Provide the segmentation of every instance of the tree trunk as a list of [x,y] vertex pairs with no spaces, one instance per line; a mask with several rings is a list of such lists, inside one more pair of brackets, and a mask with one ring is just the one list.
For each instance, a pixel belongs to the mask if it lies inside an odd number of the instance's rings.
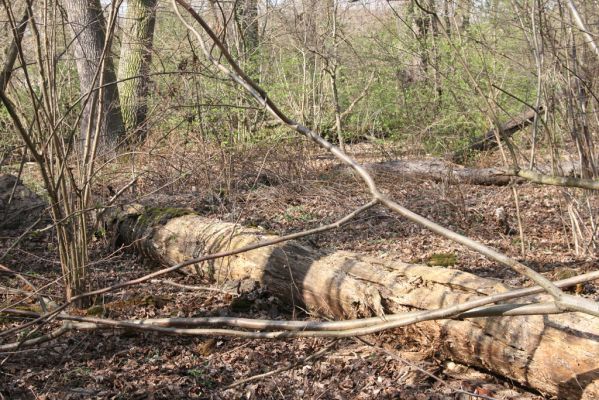
[[16,27],[16,31],[12,32],[12,39],[5,55],[5,60],[0,73],[0,91],[5,91],[8,84],[9,83],[18,54],[18,48],[20,45],[29,20],[28,7],[25,7],[22,18]]
[[[74,53],[80,82],[80,90],[82,95],[93,94],[93,90],[98,88],[101,80],[100,76],[96,79],[96,73],[101,66],[106,35],[106,24],[101,5],[99,0],[64,0],[68,16],[68,21],[73,34]],[[100,141],[103,145],[112,145],[120,138],[124,131],[123,124],[119,102],[117,85],[108,83],[117,82],[111,58],[108,54],[106,57],[104,71],[102,71],[104,84],[109,84],[104,88],[102,101],[97,104],[102,104],[101,110],[95,110],[91,101],[87,102],[81,122],[81,129],[84,139],[91,122],[92,138],[98,133]],[[102,119],[99,132],[94,132],[97,116],[96,111],[100,113]]]
[[[508,290],[502,283],[455,270],[379,260],[344,251],[323,252],[292,241],[188,267],[188,272],[201,274],[217,282],[228,280],[255,280],[288,303],[321,315],[339,318],[367,317],[420,309],[433,309]],[[571,399],[599,399],[599,369],[596,364],[599,353],[599,320],[582,314],[557,315],[429,321],[416,326],[424,341],[438,343],[440,351],[445,357],[488,370],[550,395]],[[257,229],[246,229],[239,226],[184,213],[176,209],[137,208],[131,213],[124,213],[115,219],[119,243],[130,245],[143,256],[162,265],[173,265],[199,255],[234,249],[275,237]]]
[[251,59],[256,59],[254,52],[258,49],[259,43],[259,32],[258,9],[257,0],[242,0],[238,2],[237,9],[237,13],[239,24],[239,29],[243,45],[243,52],[247,61]]
[[147,100],[149,79],[148,75],[150,66],[157,0],[128,0],[122,39],[121,56],[118,72],[118,85],[123,122],[130,141],[141,141],[147,136],[147,127],[143,125],[147,114]]
[[[240,0],[234,2],[237,27],[237,49],[245,71],[253,79],[258,83],[260,79],[259,35],[258,6],[257,0]],[[243,93],[238,93],[236,102],[239,106],[237,112],[237,127],[238,135],[245,140],[250,137],[255,130],[257,118],[257,113],[249,110],[252,104]]]

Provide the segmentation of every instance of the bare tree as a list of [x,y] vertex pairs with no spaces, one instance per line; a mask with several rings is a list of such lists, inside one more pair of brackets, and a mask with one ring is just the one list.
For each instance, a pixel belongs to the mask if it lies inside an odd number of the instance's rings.
[[[56,3],[46,4],[40,8],[38,21],[29,1],[26,7],[30,21],[32,46],[25,47],[21,43],[23,36],[8,1],[2,0],[13,32],[12,45],[16,49],[23,79],[14,89],[13,96],[0,87],[0,99],[7,111],[15,130],[37,164],[49,199],[49,204],[58,240],[58,251],[65,287],[65,297],[69,301],[87,289],[87,274],[89,230],[92,207],[92,185],[96,170],[95,162],[100,143],[104,138],[97,132],[105,132],[102,128],[105,121],[111,118],[102,112],[107,97],[105,92],[114,93],[115,84],[104,85],[106,74],[102,74],[110,40],[106,40],[104,31],[96,32],[93,45],[100,47],[96,53],[101,57],[93,62],[82,59],[77,60],[78,66],[83,66],[83,76],[88,78],[89,90],[67,108],[63,108],[63,86],[69,88],[58,71],[64,66],[64,51],[57,51],[64,46],[58,33],[63,25]],[[71,127],[72,118],[70,114],[81,101],[85,107],[74,122],[84,120],[81,129]],[[109,28],[112,33],[115,24],[117,7],[111,7]],[[19,101],[19,96],[25,96],[32,108]],[[82,33],[76,41],[81,47],[83,38],[91,39]],[[8,59],[4,66],[5,71],[13,60]],[[77,304],[84,305],[88,300],[80,299]],[[102,42],[94,42],[100,34]],[[48,22],[43,26],[39,20]],[[99,27],[94,21],[91,26]],[[32,64],[27,57],[35,60]],[[80,51],[88,49],[84,46]]]
[[238,27],[239,25],[239,31],[242,38],[243,47],[243,52],[246,58],[252,58],[259,45],[259,32],[258,9],[258,4],[257,0],[239,0],[236,4]]

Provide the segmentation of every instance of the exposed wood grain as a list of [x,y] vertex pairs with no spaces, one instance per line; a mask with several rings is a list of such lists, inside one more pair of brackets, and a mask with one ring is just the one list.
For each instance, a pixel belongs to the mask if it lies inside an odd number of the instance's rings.
[[[325,252],[292,241],[189,267],[188,272],[200,274],[218,282],[229,280],[255,280],[292,306],[300,306],[312,312],[336,318],[351,318],[386,314],[418,309],[431,309],[510,289],[500,282],[456,270],[393,262],[387,262],[346,251]],[[434,321],[418,324],[422,343],[438,342],[440,352],[446,357],[491,371],[549,395],[570,399],[599,399],[599,320],[579,313],[557,315]],[[148,259],[163,265],[172,265],[199,255],[236,248],[273,237],[258,229],[251,229],[191,214],[169,218],[170,209],[162,216],[154,209],[150,217],[137,208],[133,214],[123,214],[118,218],[117,227],[120,243],[129,244]],[[536,296],[540,300],[548,300],[543,296]]]

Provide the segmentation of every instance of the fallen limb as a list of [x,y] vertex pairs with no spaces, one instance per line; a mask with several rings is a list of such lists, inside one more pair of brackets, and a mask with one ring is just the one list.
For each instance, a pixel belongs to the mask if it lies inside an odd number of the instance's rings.
[[[557,307],[563,311],[578,311],[599,317],[599,303],[587,299],[565,294],[548,279],[541,274],[522,263],[479,242],[444,227],[418,214],[399,204],[381,192],[370,174],[355,160],[340,149],[329,142],[312,129],[293,120],[280,110],[264,90],[245,73],[229,52],[227,48],[202,17],[198,14],[192,6],[183,0],[172,0],[174,10],[182,23],[197,39],[203,52],[209,61],[224,74],[243,87],[260,104],[270,113],[291,129],[311,140],[334,155],[337,159],[350,166],[361,178],[372,196],[372,201],[378,202],[398,214],[424,227],[437,234],[462,245],[506,266],[527,277],[535,283],[545,289],[553,298]],[[219,58],[214,57],[201,34],[183,18],[178,9],[177,4],[184,8],[193,19],[198,23],[220,51],[222,57],[228,64],[230,68],[223,64]]]
[[[455,152],[452,157],[452,162],[461,163],[472,153],[478,151],[490,150],[498,147],[497,136],[495,133],[495,128],[492,128],[483,135],[473,138],[467,148]],[[513,118],[501,125],[501,137],[508,138],[512,136],[520,130],[528,126],[532,123],[537,112],[541,112],[543,108],[541,107],[538,111],[533,109],[529,109]]]
[[539,173],[531,170],[521,169],[520,170],[511,172],[510,173],[534,183],[556,186],[569,187],[573,187],[592,190],[599,190],[599,180],[597,180],[566,176],[555,176]]
[[184,289],[190,291],[210,291],[229,294],[232,295],[237,295],[238,293],[224,289],[219,288],[210,286],[206,286],[186,285],[175,282],[174,281],[166,280],[152,279],[151,283],[159,284],[163,284],[179,288],[180,289]]
[[[507,170],[499,168],[472,168],[454,164],[438,159],[425,159],[423,160],[397,160],[365,164],[364,168],[369,172],[381,175],[392,175],[401,180],[428,180],[436,182],[444,182],[460,184],[468,184],[488,186],[504,186],[510,183],[518,183],[531,182],[546,185],[581,188],[592,190],[599,190],[599,180],[587,179],[571,176],[556,176],[525,169],[511,169]],[[572,166],[566,166],[565,170],[572,173]],[[347,167],[340,166],[343,171],[350,171]]]
[[[289,241],[222,258],[199,263],[186,267],[187,271],[215,281],[254,279],[286,302],[319,314],[337,318],[376,317],[378,323],[347,330],[338,325],[332,330],[312,330],[315,326],[292,327],[295,321],[280,322],[290,329],[271,332],[245,332],[242,336],[250,338],[279,338],[303,336],[342,337],[367,334],[422,321],[423,340],[437,340],[444,355],[466,364],[478,366],[515,380],[549,394],[582,393],[589,399],[599,395],[599,374],[596,370],[596,356],[599,352],[599,320],[586,315],[574,314],[524,316],[509,318],[476,318],[465,321],[432,321],[458,313],[464,303],[489,300],[496,293],[507,293],[510,289],[502,283],[455,270],[428,267],[397,262],[388,263],[349,252],[321,252],[293,241]],[[121,241],[147,257],[164,265],[173,265],[202,253],[217,253],[274,239],[259,229],[245,229],[233,224],[208,219],[195,215],[185,215],[157,223],[146,217],[141,212],[122,217],[117,226]],[[163,328],[157,331],[182,334],[232,334],[227,329]],[[265,329],[264,325],[244,325],[249,329]],[[534,297],[532,301],[547,301],[547,295]],[[138,329],[155,330],[155,326],[142,326]],[[576,379],[586,388],[581,390]],[[528,295],[530,289],[523,289]]]
[[[437,182],[462,183],[467,184],[491,186],[503,186],[507,185],[511,182],[522,183],[524,179],[515,178],[513,174],[497,168],[469,168],[454,164],[438,159],[427,159],[423,160],[396,160],[377,163],[372,163],[364,164],[363,167],[369,172],[381,175],[391,175],[400,180],[427,180]],[[343,171],[351,171],[347,168],[343,167]]]
[[[178,264],[170,266],[143,276],[99,289],[94,290],[74,296],[71,300],[64,303],[53,310],[37,317],[35,319],[18,326],[0,332],[0,337],[10,335],[34,325],[47,322],[54,318],[77,300],[103,294],[149,281],[158,277],[166,275],[197,263],[214,260],[277,244],[333,229],[338,228],[362,212],[377,204],[378,200],[373,200],[368,203],[332,223],[324,225],[311,229],[278,237],[272,237],[271,239],[252,243],[242,247],[187,259]],[[142,206],[135,205],[113,215],[109,219],[110,226],[116,222],[117,226],[125,220],[129,220],[133,216],[139,216],[139,213],[144,211]],[[154,218],[159,217],[158,222],[166,216],[154,213],[160,211],[155,209],[149,221],[154,221]],[[151,256],[151,252],[147,252],[145,256]]]
[[34,338],[11,343],[4,344],[0,345],[0,351],[8,351],[20,349],[22,347],[29,347],[38,345],[55,339],[72,330],[74,325],[66,320],[61,327],[54,330],[47,334],[42,335]]

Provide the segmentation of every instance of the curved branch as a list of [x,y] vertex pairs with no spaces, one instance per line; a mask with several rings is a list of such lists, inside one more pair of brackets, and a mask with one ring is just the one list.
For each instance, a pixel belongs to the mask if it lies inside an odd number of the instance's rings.
[[556,176],[543,174],[527,169],[520,169],[516,171],[510,171],[511,174],[522,178],[534,183],[556,186],[579,188],[593,190],[599,190],[599,180],[572,177]]
[[[172,318],[165,318],[123,321],[137,326],[142,325],[150,326],[173,327],[221,326],[255,330],[262,329],[275,329],[289,331],[309,330],[314,331],[342,331],[359,328],[376,326],[388,322],[402,322],[417,317],[429,317],[433,312],[437,316],[431,319],[446,319],[453,318],[460,319],[469,318],[548,314],[559,313],[558,309],[549,303],[515,304],[503,304],[485,307],[486,305],[542,293],[543,289],[539,286],[513,290],[465,302],[459,305],[431,311],[416,311],[377,317],[340,321],[294,321],[266,320],[230,317]],[[556,281],[555,285],[562,288],[599,279],[599,270],[563,280]],[[59,314],[56,318],[66,320],[102,325],[102,321],[112,321],[108,320]],[[36,318],[42,317],[37,312],[15,309],[2,310],[7,314],[18,315]],[[106,324],[113,326],[121,321],[114,321]]]
[[123,288],[139,284],[181,269],[190,265],[235,255],[265,247],[337,228],[354,218],[361,213],[377,204],[379,200],[375,199],[332,223],[308,230],[279,237],[270,240],[266,240],[228,251],[215,253],[188,260],[170,267],[162,269],[135,279],[123,282],[107,287],[88,292],[72,297],[71,300],[66,302],[52,311],[22,325],[0,332],[0,337],[8,335],[25,328],[41,322],[46,321],[56,316],[76,301],[88,297],[103,294]]
[[[521,263],[481,243],[450,230],[400,205],[380,192],[372,177],[359,163],[309,128],[293,120],[280,110],[263,89],[247,76],[210,27],[191,5],[182,0],[172,0],[173,6],[180,20],[196,37],[205,55],[218,69],[245,88],[265,109],[292,129],[312,140],[324,149],[328,150],[341,161],[349,165],[357,172],[368,187],[373,198],[379,201],[390,209],[412,221],[446,238],[463,245],[489,258],[513,269],[517,272],[527,277],[546,290],[555,300],[557,306],[563,310],[580,311],[599,317],[599,303],[586,299],[565,294],[548,279],[541,274]],[[203,29],[213,41],[229,64],[232,69],[228,68],[212,55],[201,35],[180,14],[177,4],[184,8]]]

